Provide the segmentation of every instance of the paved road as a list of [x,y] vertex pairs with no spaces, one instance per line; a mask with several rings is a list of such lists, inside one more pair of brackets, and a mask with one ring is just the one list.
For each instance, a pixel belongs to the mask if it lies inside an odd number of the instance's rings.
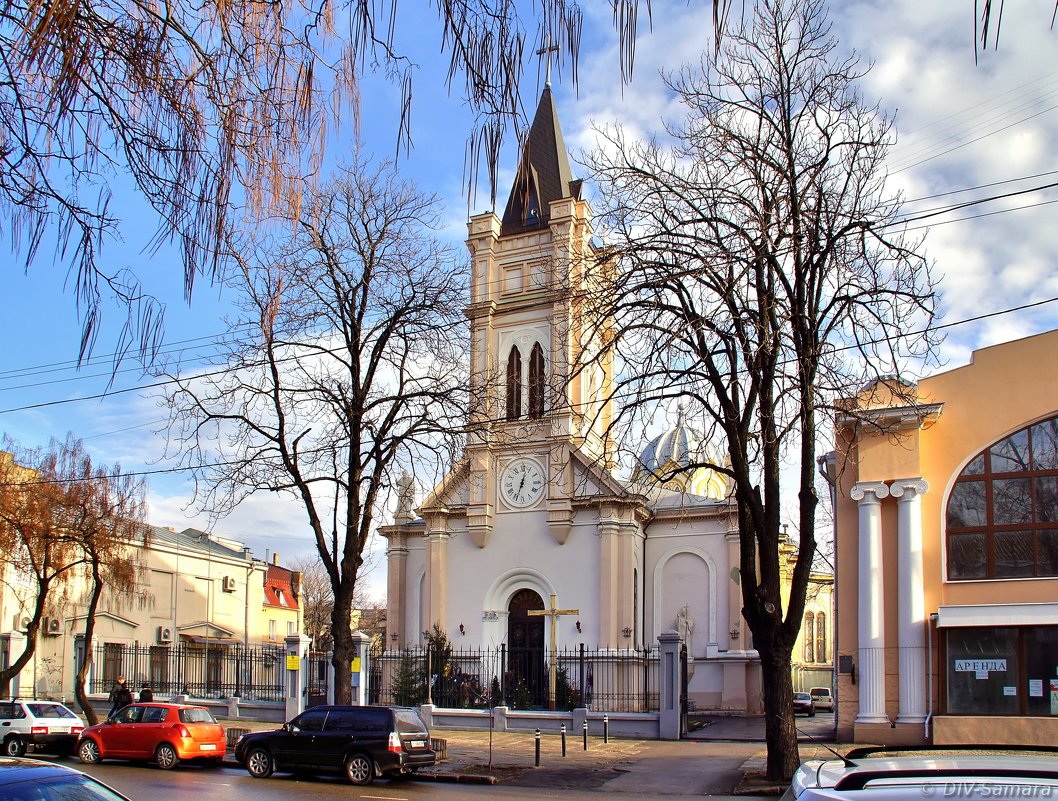
[[[233,768],[208,769],[181,766],[171,771],[163,771],[154,767],[120,763],[105,763],[82,768],[137,801],[269,801],[417,801],[431,799],[442,801],[485,801],[491,799],[522,801],[545,798],[572,801],[599,801],[599,790],[557,786],[541,786],[465,784],[412,780],[389,781],[380,779],[368,787],[356,788],[339,778],[323,777],[299,778],[281,775],[258,781],[241,770]],[[615,788],[608,785],[603,790],[607,792],[634,792],[639,799],[672,799],[671,795],[659,787]],[[733,797],[715,796],[716,801],[734,801]]]

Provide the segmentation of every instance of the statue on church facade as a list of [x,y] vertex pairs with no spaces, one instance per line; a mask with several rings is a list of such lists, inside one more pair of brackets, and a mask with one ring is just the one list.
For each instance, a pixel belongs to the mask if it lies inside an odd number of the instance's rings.
[[692,637],[694,625],[694,620],[689,609],[689,605],[685,604],[677,613],[675,627],[682,641],[687,647],[688,653],[692,653]]

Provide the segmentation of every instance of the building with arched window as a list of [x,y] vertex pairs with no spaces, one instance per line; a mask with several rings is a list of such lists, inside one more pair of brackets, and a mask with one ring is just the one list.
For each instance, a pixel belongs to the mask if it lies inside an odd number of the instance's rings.
[[1058,737],[1058,330],[975,351],[970,364],[929,377],[912,386],[880,381],[862,391],[839,422],[833,474],[836,484],[839,736],[866,742],[1005,743],[1053,743]]

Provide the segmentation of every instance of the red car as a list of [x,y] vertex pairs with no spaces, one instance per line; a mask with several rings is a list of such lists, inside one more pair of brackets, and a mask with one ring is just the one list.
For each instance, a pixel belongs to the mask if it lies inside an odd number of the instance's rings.
[[83,763],[91,764],[111,758],[154,761],[161,769],[171,769],[181,761],[197,761],[219,766],[226,752],[226,734],[208,709],[198,706],[162,703],[136,703],[123,708],[102,723],[83,729],[78,740],[77,753]]

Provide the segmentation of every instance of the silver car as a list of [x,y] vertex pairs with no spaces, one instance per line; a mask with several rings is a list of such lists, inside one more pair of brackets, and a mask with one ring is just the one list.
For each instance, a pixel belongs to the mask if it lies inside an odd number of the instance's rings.
[[956,747],[939,746],[935,748],[867,748],[853,750],[842,759],[806,761],[796,772],[791,785],[781,798],[800,801],[854,799],[858,801],[901,800],[928,801],[954,798],[971,800],[1005,798],[1058,797],[1058,753],[1051,749],[996,749],[990,746]]

